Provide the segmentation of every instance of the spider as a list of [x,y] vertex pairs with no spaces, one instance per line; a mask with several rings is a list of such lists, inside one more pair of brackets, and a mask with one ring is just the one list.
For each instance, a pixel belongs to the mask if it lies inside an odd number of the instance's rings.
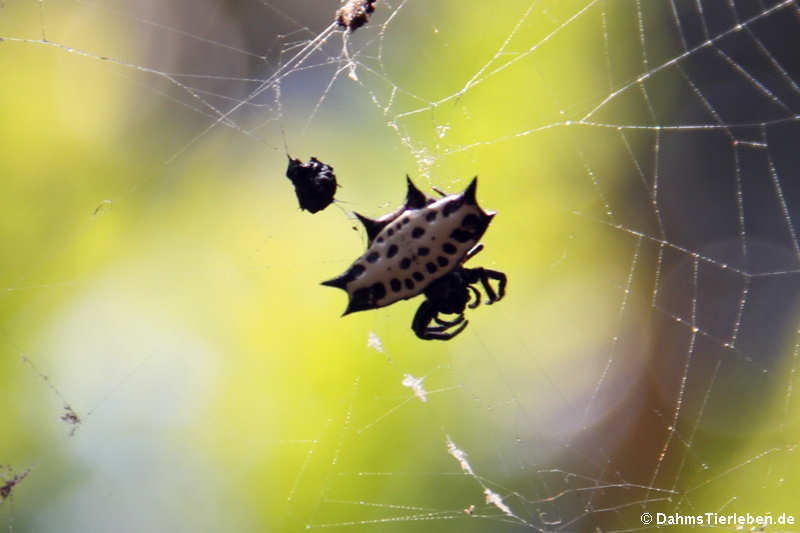
[[[488,305],[504,297],[507,278],[502,272],[481,268],[463,268],[463,264],[484,248],[478,242],[496,213],[482,211],[476,200],[477,177],[461,194],[446,195],[438,200],[427,197],[407,178],[408,190],[405,204],[395,211],[377,219],[371,219],[356,213],[368,233],[368,249],[342,275],[322,283],[348,292],[349,302],[344,314],[387,306],[397,301],[424,294],[426,299],[420,306],[412,322],[412,329],[419,338],[426,340],[447,340],[462,332],[468,322],[464,318],[465,307],[476,308],[480,302],[480,293],[473,285],[480,282],[488,296]],[[458,314],[454,320],[440,319],[439,314]],[[489,283],[490,279],[498,282],[497,293]],[[439,325],[430,326],[432,321]]]
[[[419,338],[426,340],[449,340],[463,331],[470,322],[464,318],[465,307],[473,309],[479,306],[481,301],[481,294],[474,284],[481,283],[488,297],[486,304],[490,305],[504,297],[507,276],[501,272],[480,267],[476,268],[467,268],[459,267],[428,285],[424,291],[426,299],[419,307],[412,322],[412,329]],[[484,244],[479,244],[469,251],[462,264],[482,250]],[[439,314],[458,314],[454,320],[440,319]],[[490,278],[498,282],[497,293],[489,283]],[[439,326],[430,326],[431,321],[436,322]],[[455,330],[448,332],[447,330],[458,325]],[[469,303],[474,298],[474,302]]]
[[301,210],[307,210],[313,214],[325,208],[333,202],[335,193],[338,185],[332,167],[320,161],[315,157],[311,157],[307,164],[303,164],[301,160],[292,158],[288,156],[289,162],[286,175],[293,183]]

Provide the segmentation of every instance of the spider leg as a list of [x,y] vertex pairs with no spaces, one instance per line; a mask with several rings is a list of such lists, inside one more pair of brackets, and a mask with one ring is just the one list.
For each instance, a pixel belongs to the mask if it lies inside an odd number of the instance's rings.
[[424,331],[436,313],[429,300],[424,300],[418,308],[413,318],[411,328],[420,337],[420,332]]
[[[479,267],[471,269],[464,269],[474,282],[480,281],[482,286],[488,297],[487,306],[503,298],[507,281],[506,275],[501,272]],[[489,282],[490,278],[498,282],[498,288],[496,292]]]
[[472,291],[472,295],[470,296],[474,296],[474,302],[467,305],[472,309],[473,309],[479,306],[481,301],[481,297],[480,293],[477,288],[471,285],[467,285],[467,288]]
[[[427,340],[448,340],[457,335],[467,326],[468,321],[463,319],[463,314],[450,325],[445,325],[434,327],[429,326],[430,322],[434,320],[440,323],[449,321],[441,321],[437,318],[438,312],[435,307],[430,301],[426,300],[420,306],[415,314],[411,328],[420,339]],[[449,333],[445,331],[457,323],[462,324],[455,330]]]
[[488,297],[487,305],[490,305],[499,299],[496,294],[494,290],[488,282],[488,278],[481,274],[480,281]]
[[[503,298],[505,294],[505,287],[507,282],[507,278],[505,274],[501,272],[488,269],[480,268],[478,273],[480,277],[481,284],[489,297],[487,304],[491,304]],[[496,294],[489,283],[489,278],[498,281],[498,290]]]
[[445,326],[445,328],[454,326],[460,323],[464,320],[464,315],[460,314],[457,318],[451,321],[449,320],[440,319],[438,313],[433,317],[434,321],[442,326]]
[[417,336],[425,340],[448,340],[454,337],[460,333],[465,329],[469,322],[468,320],[464,320],[461,324],[457,329],[453,331],[448,333],[442,332],[431,331],[433,328],[424,331]]
[[426,332],[438,333],[446,331],[450,326],[427,326],[425,329]]
[[482,269],[482,281],[484,286],[488,286],[488,279],[492,279],[498,282],[498,295],[496,300],[499,300],[503,298],[505,294],[505,289],[507,282],[507,276],[503,273],[498,271],[487,269]]

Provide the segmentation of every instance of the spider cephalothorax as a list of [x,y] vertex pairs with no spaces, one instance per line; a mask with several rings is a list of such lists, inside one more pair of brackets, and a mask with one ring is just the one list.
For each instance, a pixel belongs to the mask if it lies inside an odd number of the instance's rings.
[[[476,201],[476,177],[462,193],[446,196],[437,200],[426,196],[408,179],[408,190],[405,204],[395,211],[375,220],[356,214],[367,230],[368,249],[345,273],[322,284],[343,289],[348,293],[349,302],[344,314],[387,306],[402,299],[408,299],[424,293],[426,298],[416,314],[412,328],[419,337],[426,339],[447,339],[461,332],[466,325],[463,314],[466,305],[477,290],[472,285],[480,280],[489,297],[488,304],[498,300],[504,295],[506,276],[500,272],[480,268],[466,269],[461,265],[483,248],[477,241],[482,237],[495,213],[483,211]],[[446,321],[438,317],[439,313],[460,315],[455,321]],[[500,284],[498,297],[488,283],[488,279],[497,280]],[[446,329],[457,324],[462,324],[454,333],[446,333]],[[438,322],[439,326],[429,327],[431,320]],[[479,299],[471,307],[478,306]]]
[[315,213],[323,209],[333,202],[337,186],[336,177],[331,166],[320,161],[312,156],[307,164],[303,164],[301,160],[289,157],[289,162],[286,175],[293,183],[300,208]]
[[[474,284],[481,283],[488,297],[487,306],[504,297],[507,279],[504,273],[479,267],[469,269],[460,266],[427,286],[424,292],[426,299],[419,307],[412,322],[412,329],[420,338],[428,340],[434,339],[447,340],[459,334],[469,323],[464,317],[465,307],[475,308],[480,305],[481,295]],[[468,254],[464,262],[482,250],[483,244],[478,244]],[[453,320],[445,320],[439,317],[440,314],[454,314],[459,315]],[[489,283],[490,278],[498,282],[497,293]],[[429,326],[433,320],[439,326]],[[458,325],[455,330],[448,332],[447,330]]]

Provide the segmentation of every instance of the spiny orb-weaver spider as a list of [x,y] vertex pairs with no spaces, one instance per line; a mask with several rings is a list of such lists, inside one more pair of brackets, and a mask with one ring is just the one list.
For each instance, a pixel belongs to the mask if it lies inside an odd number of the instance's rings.
[[[427,340],[448,340],[462,332],[468,323],[464,316],[465,307],[475,308],[480,304],[481,294],[474,285],[480,282],[488,297],[487,304],[492,304],[504,297],[507,278],[503,272],[482,268],[464,268],[463,264],[483,249],[483,245],[478,243],[496,213],[482,210],[476,200],[477,176],[461,194],[445,195],[437,200],[426,196],[407,177],[408,189],[405,205],[375,220],[355,213],[366,229],[368,240],[367,250],[342,275],[322,283],[348,292],[349,302],[344,314],[383,307],[424,293],[426,298],[419,307],[412,322],[412,329],[419,338]],[[440,318],[440,314],[458,316],[451,320]],[[490,279],[499,283],[496,292],[490,284]]]

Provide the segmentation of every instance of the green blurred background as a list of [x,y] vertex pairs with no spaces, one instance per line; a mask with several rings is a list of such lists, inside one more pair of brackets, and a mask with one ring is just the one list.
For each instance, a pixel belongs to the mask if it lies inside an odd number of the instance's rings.
[[[790,86],[800,73],[790,59],[791,3],[711,8],[705,13],[668,2],[378,2],[371,23],[351,35],[329,30],[312,51],[308,46],[331,21],[337,2],[132,1],[111,3],[6,0],[0,9],[0,403],[0,481],[27,473],[0,504],[0,524],[14,531],[296,531],[308,528],[391,531],[621,530],[641,528],[640,513],[766,512],[800,514],[798,506],[797,414],[798,257],[792,221],[800,215],[796,147],[799,98]],[[505,271],[510,281],[504,301],[468,311],[469,327],[451,342],[422,342],[409,329],[419,299],[341,318],[346,295],[318,284],[342,272],[365,248],[365,236],[350,211],[378,217],[402,203],[406,172],[422,187],[459,191],[477,174],[481,206],[499,212],[484,239],[486,249],[469,264]],[[293,157],[315,156],[334,166],[339,182],[336,204],[315,215],[300,211],[285,172],[285,143]],[[698,19],[714,37],[747,20],[743,44],[719,36],[714,45],[752,77],[728,77],[736,68],[691,42],[701,31]],[[740,151],[732,138],[765,140],[766,160]],[[753,79],[767,86],[786,109],[761,103]],[[406,374],[423,379],[426,402],[402,383]],[[475,476],[465,474],[447,442],[465,452]],[[487,488],[501,496],[508,511],[486,499]]]

